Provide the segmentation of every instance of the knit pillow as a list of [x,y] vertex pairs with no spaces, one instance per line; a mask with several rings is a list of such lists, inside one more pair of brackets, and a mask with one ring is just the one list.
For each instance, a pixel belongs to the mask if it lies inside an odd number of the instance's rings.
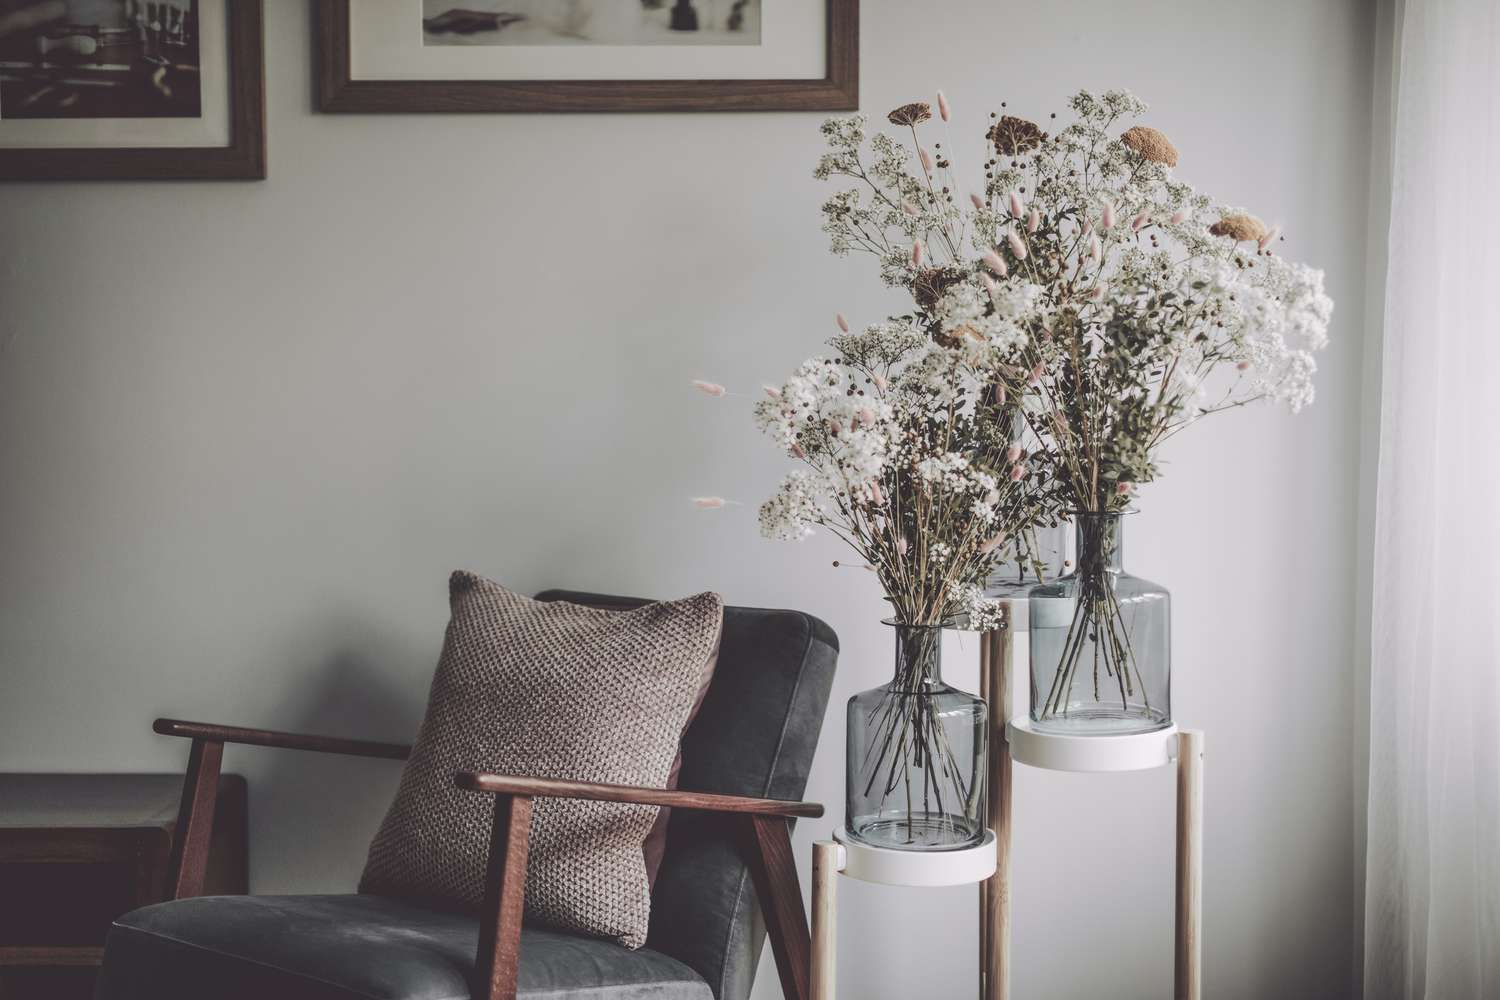
[[[723,600],[713,592],[623,611],[533,600],[471,573],[455,572],[450,580],[451,617],[425,715],[392,805],[371,845],[359,891],[474,909],[482,903],[493,803],[491,796],[455,788],[453,773],[465,770],[663,788],[722,628]],[[642,846],[657,814],[656,807],[538,797],[533,813],[525,896],[527,918],[639,948],[646,940],[650,895]]]

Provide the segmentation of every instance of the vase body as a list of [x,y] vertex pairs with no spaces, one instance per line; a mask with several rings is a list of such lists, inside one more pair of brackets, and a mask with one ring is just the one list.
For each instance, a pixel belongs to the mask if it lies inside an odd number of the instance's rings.
[[986,818],[987,740],[987,708],[984,700],[945,684],[941,676],[941,648],[944,629],[940,626],[911,626],[892,623],[895,635],[895,673],[892,682],[854,696],[847,703],[846,831],[854,840],[877,847],[919,851],[939,851],[975,846],[983,840]]
[[1170,596],[1164,588],[1124,572],[1121,561],[1123,514],[1075,514],[1075,549],[1072,570],[1057,580],[1032,587],[1030,594],[1031,721],[1037,731],[1077,735],[1122,735],[1163,729],[1170,724]]

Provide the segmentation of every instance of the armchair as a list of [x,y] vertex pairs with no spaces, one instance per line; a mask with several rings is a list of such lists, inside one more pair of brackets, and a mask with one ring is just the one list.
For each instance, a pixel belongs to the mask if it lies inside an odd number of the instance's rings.
[[[789,840],[794,818],[822,816],[822,806],[800,801],[831,686],[838,641],[825,624],[797,612],[727,607],[718,667],[699,713],[686,735],[678,790],[637,788],[478,772],[456,774],[458,787],[495,799],[485,898],[478,915],[428,908],[419,902],[367,896],[200,897],[222,749],[228,743],[392,759],[407,757],[405,745],[323,737],[160,719],[154,731],[192,740],[169,876],[175,901],[133,911],[118,920],[109,935],[99,983],[98,1000],[181,1000],[200,996],[321,1000],[356,997],[372,1000],[500,1000],[543,994],[551,1000],[746,1000],[762,940],[768,934],[787,1000],[806,1000],[809,994],[809,931]],[[609,942],[521,924],[532,803],[544,797],[566,797],[672,807],[666,853],[655,884],[648,946],[635,952]],[[553,590],[538,596],[618,608],[642,602]],[[753,919],[758,901],[765,927]]]

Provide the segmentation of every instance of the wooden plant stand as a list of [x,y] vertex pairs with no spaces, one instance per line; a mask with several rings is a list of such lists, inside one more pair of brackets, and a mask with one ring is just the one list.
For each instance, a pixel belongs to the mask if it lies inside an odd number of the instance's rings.
[[990,707],[989,835],[980,847],[964,851],[925,853],[880,850],[845,842],[842,829],[832,841],[817,841],[813,847],[811,1000],[835,1000],[835,881],[839,873],[884,884],[930,886],[979,882],[979,1000],[1010,1000],[1011,848],[1011,786],[1013,762],[1044,769],[1083,772],[1118,772],[1177,764],[1175,957],[1175,1000],[1202,1000],[1201,941],[1203,786],[1203,732],[1172,727],[1151,733],[1127,736],[1075,737],[1041,733],[1032,729],[1026,716],[1013,716],[1012,677],[1017,610],[1025,616],[1025,602],[1010,604],[1002,627],[981,637],[981,690]]

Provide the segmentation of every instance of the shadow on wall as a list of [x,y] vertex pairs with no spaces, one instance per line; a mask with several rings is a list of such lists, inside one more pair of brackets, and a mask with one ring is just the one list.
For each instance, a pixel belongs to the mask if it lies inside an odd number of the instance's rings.
[[[401,770],[401,762],[295,751],[240,748],[234,766],[248,775],[250,784],[251,844],[251,890],[260,893],[353,892],[362,869],[368,844],[395,793]],[[288,686],[263,725],[295,732],[409,743],[414,739],[425,703],[430,670],[407,664],[379,666],[385,657],[343,648]]]

